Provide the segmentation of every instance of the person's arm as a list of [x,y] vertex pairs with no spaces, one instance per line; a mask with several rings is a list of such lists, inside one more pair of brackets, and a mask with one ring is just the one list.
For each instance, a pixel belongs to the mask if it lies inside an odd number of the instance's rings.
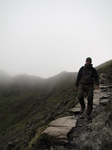
[[75,89],[77,90],[80,80],[82,75],[82,71],[83,67],[81,67],[78,73],[75,85]]
[[93,68],[93,73],[95,82],[96,88],[97,90],[99,87],[99,77],[97,72],[95,68]]

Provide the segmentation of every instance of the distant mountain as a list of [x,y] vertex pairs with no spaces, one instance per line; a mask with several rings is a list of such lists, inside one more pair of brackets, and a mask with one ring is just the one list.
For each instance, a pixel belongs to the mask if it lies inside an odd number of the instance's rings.
[[0,70],[0,85],[6,85],[10,83],[12,78],[13,77],[9,75],[9,74],[2,70]]
[[22,85],[27,87],[28,86],[38,86],[42,85],[45,81],[45,79],[37,76],[32,76],[25,74],[19,74],[21,75],[17,75],[13,77],[12,84],[21,85],[22,87]]
[[47,79],[46,80],[46,85],[51,87],[62,86],[66,86],[73,82],[75,83],[77,73],[73,72],[69,72],[63,71],[65,72],[62,72],[54,76]]
[[70,82],[75,81],[76,75],[78,73],[69,72],[63,71],[65,72],[62,72],[52,77],[47,78],[47,79],[36,76],[31,75],[33,76],[31,76],[26,74],[20,74],[15,76],[11,76],[4,72],[0,72],[0,87],[4,86],[2,85],[8,85],[6,86],[11,88],[11,89],[15,87],[19,89],[29,90],[37,88],[40,89],[46,89],[50,88],[50,89],[56,86],[62,85],[63,86],[68,84],[68,86]]

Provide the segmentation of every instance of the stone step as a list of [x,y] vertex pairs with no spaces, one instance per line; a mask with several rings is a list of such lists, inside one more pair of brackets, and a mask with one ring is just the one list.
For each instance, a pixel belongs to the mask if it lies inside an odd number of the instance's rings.
[[100,102],[100,104],[105,105],[107,105],[109,101],[109,99],[102,99]]
[[73,127],[76,123],[75,117],[73,116],[69,116],[65,117],[62,117],[55,120],[50,123],[49,126],[56,127],[68,127],[69,128]]
[[100,85],[99,88],[102,89],[112,88],[112,85],[104,86],[105,85]]
[[78,102],[75,106],[75,107],[80,108],[81,108],[80,104]]
[[100,98],[100,104],[105,105],[107,105],[109,101],[109,99],[107,95]]
[[101,89],[96,90],[95,88],[94,93],[100,93],[101,91]]
[[70,109],[69,108],[68,112],[76,114],[79,114],[81,109],[80,107],[75,107]]
[[98,106],[99,104],[99,99],[93,99],[93,105]]
[[100,97],[107,95],[105,93],[101,92],[99,93],[94,93],[94,98],[102,98]]
[[67,143],[68,142],[67,135],[71,130],[72,128],[76,126],[76,122],[77,122],[76,118],[73,116],[69,116],[65,117],[62,117],[55,120],[50,123],[48,128],[41,133],[44,134],[45,134],[49,136],[54,137],[60,141],[61,142]]

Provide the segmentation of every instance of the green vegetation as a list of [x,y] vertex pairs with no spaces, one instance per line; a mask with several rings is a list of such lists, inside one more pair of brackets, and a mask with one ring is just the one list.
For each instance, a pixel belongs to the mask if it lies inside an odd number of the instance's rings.
[[102,64],[95,68],[97,69],[99,74],[103,74],[103,77],[107,79],[108,79],[108,83],[112,83],[112,60],[110,60]]
[[107,71],[109,69],[110,70],[111,65],[112,67],[112,60],[110,60],[96,67],[97,70],[101,70],[105,72],[105,68]]
[[73,107],[76,103],[76,94],[74,88],[75,81],[76,75],[75,73],[70,73],[64,72],[60,74],[51,78],[45,79],[42,80],[42,84],[38,83],[39,84],[29,84],[25,81],[21,82],[21,83],[16,80],[16,83],[14,80],[13,84],[4,87],[0,87],[0,120],[2,120],[0,124],[0,149],[18,149],[27,150],[32,147],[31,146],[35,144],[41,133],[52,120],[60,116],[64,116],[64,115],[68,109],[69,108]]

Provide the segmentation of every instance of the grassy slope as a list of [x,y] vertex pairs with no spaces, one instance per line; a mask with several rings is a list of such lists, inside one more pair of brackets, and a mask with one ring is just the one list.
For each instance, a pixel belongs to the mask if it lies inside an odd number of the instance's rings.
[[112,60],[108,60],[110,61],[105,61],[107,62],[103,63],[95,68],[98,70],[102,70],[105,71],[105,68],[107,71],[109,67],[110,68],[111,65],[112,67]]
[[35,135],[38,136],[39,131],[43,130],[44,128],[49,122],[50,121],[59,116],[64,115],[67,109],[75,105],[75,93],[73,87],[74,87],[75,79],[76,76],[75,73],[70,73],[64,72],[60,74],[51,78],[45,80],[42,86],[30,86],[29,87],[22,84],[18,86],[19,85],[12,85],[12,86],[0,91],[0,121],[1,119],[0,128],[0,149],[4,149],[7,147],[8,149],[12,148],[14,149],[18,148],[19,149],[23,149],[27,148],[30,142]]
[[97,69],[99,74],[103,73],[105,78],[107,78],[108,82],[108,83],[112,83],[112,60],[110,60],[102,64],[95,68]]

